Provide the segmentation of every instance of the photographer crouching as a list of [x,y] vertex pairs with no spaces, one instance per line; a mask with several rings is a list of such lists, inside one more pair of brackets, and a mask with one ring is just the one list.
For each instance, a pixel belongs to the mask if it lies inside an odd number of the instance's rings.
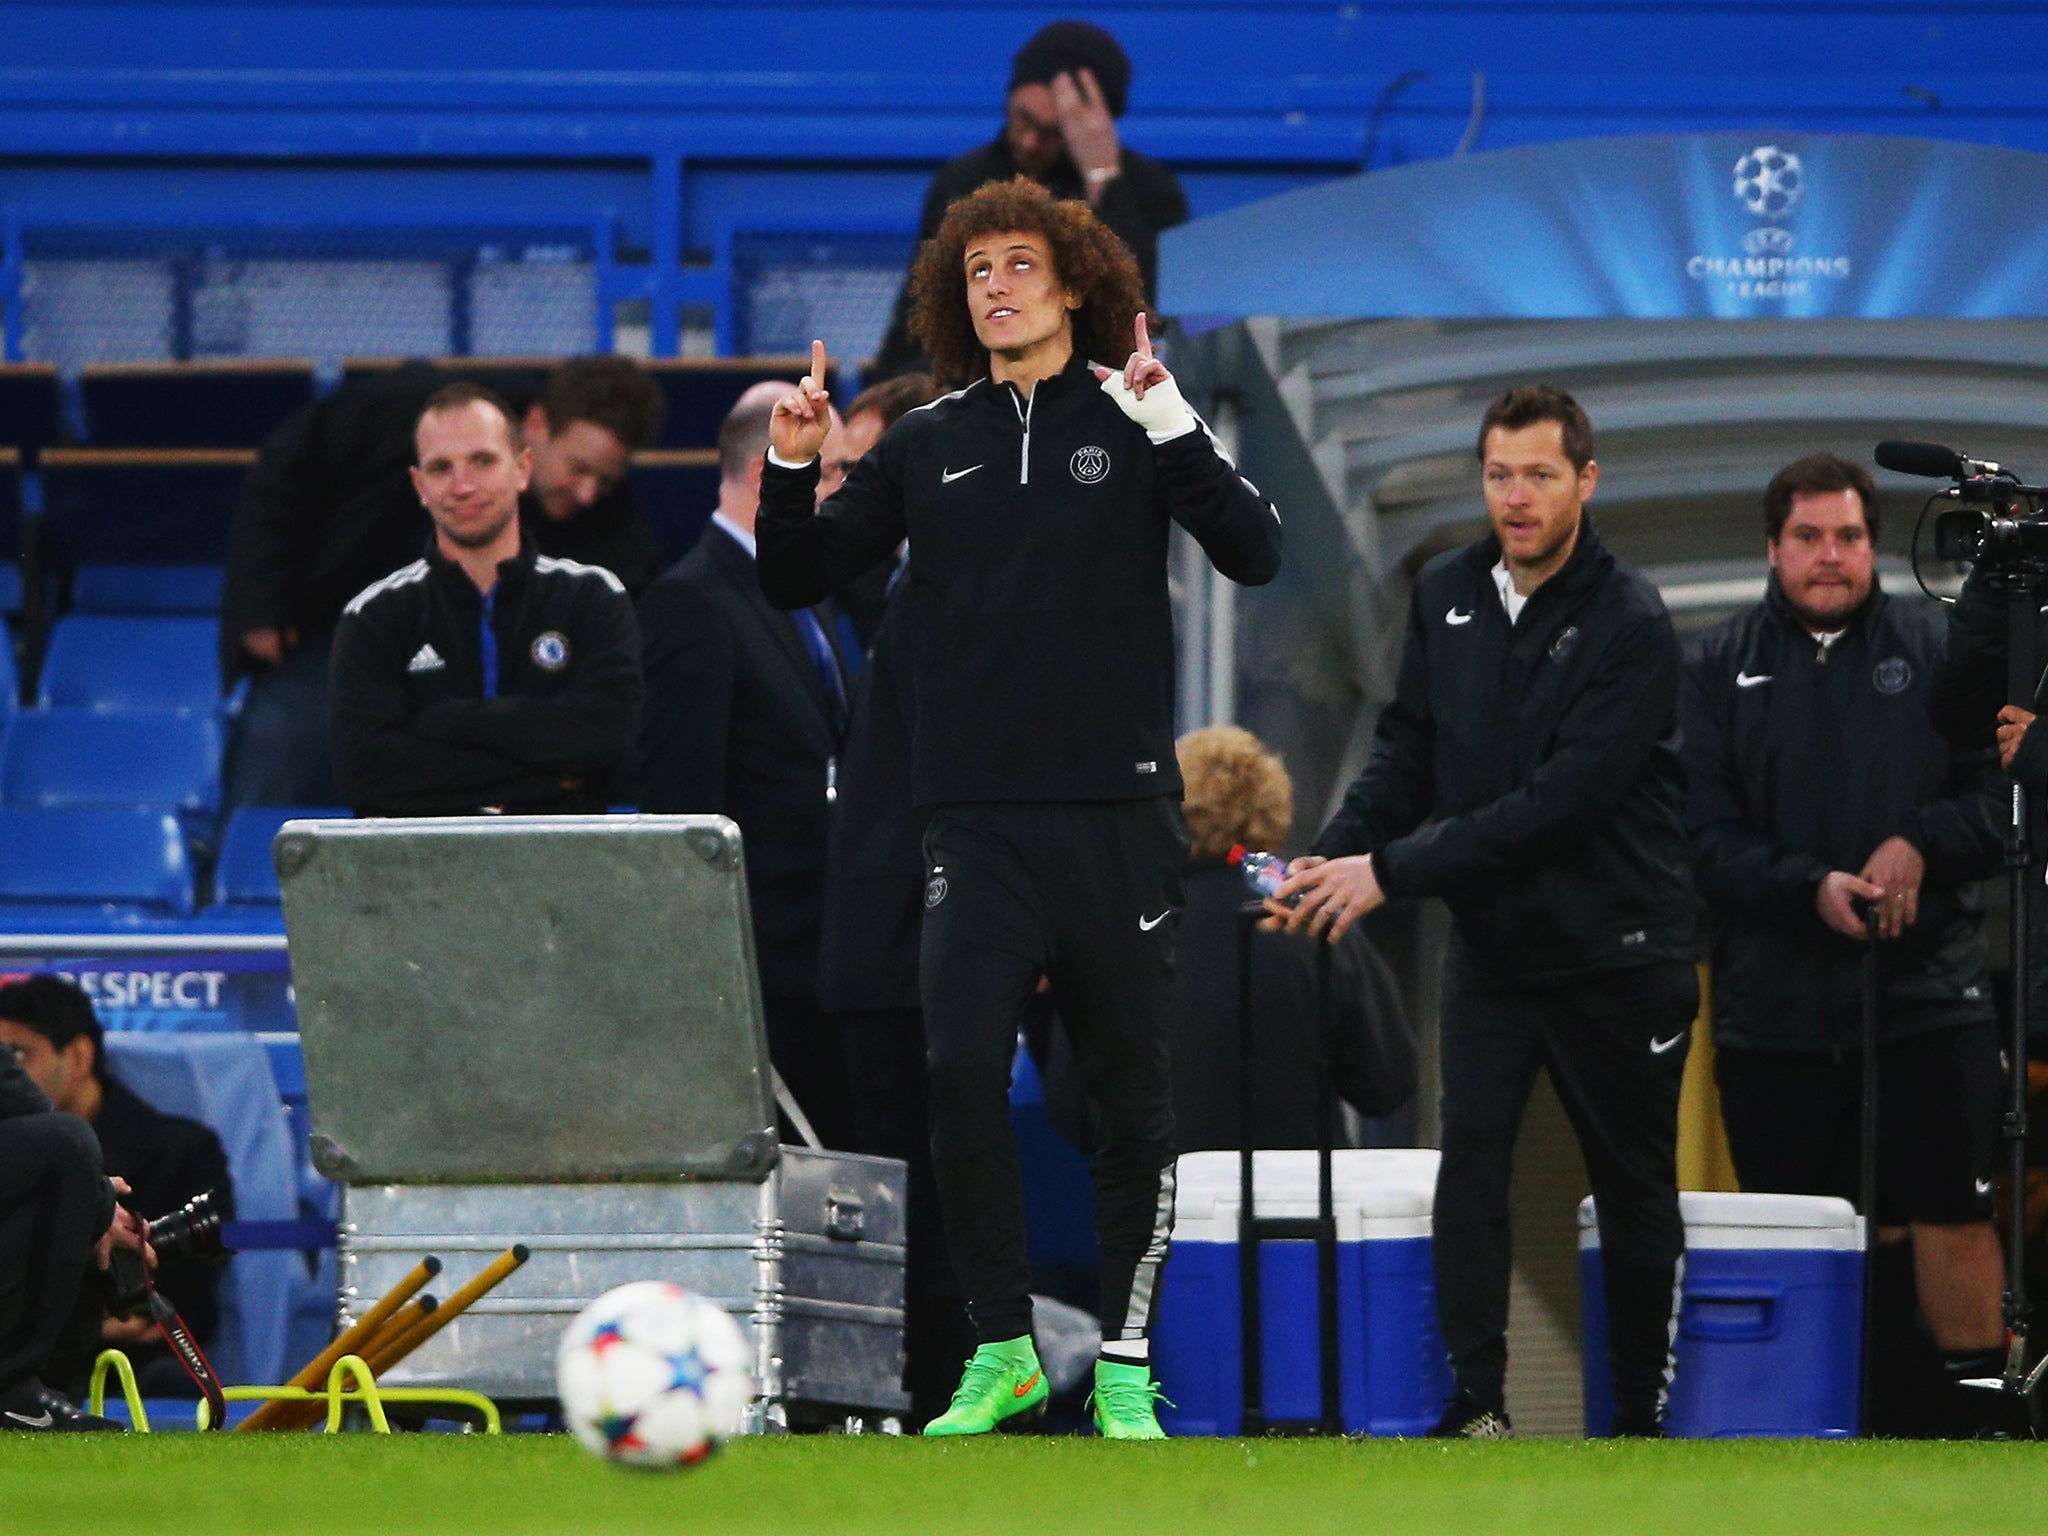
[[115,1203],[128,1186],[104,1177],[99,1143],[84,1120],[57,1111],[11,1051],[0,1050],[0,1431],[55,1432],[121,1429],[120,1424],[83,1412],[70,1399],[45,1387],[41,1375],[71,1320],[88,1272],[107,1270],[117,1245],[153,1265],[155,1259],[140,1221]]
[[[174,1300],[185,1328],[203,1349],[214,1341],[219,1313],[217,1293],[224,1266],[218,1236],[220,1220],[233,1218],[232,1186],[225,1153],[215,1132],[199,1122],[158,1111],[107,1069],[103,1031],[88,997],[75,985],[56,976],[35,975],[0,985],[0,1056],[24,1074],[61,1118],[82,1123],[97,1166],[120,1188],[127,1211],[151,1219],[146,1234],[163,1253],[152,1279]],[[198,1389],[188,1367],[170,1347],[150,1313],[140,1273],[118,1260],[103,1280],[79,1290],[69,1317],[35,1369],[39,1379],[74,1397],[82,1392],[96,1354],[104,1347],[119,1347],[131,1358],[144,1397],[193,1397]]]

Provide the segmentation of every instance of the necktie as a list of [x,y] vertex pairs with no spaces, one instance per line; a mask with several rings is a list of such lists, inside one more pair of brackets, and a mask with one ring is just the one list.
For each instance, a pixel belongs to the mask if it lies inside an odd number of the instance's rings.
[[819,674],[835,736],[842,734],[846,725],[848,710],[846,689],[839,663],[823,625],[811,609],[796,610],[791,615]]

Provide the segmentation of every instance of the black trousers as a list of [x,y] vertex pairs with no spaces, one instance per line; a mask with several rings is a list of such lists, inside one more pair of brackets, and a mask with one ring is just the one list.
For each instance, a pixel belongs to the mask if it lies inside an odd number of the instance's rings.
[[902,1159],[907,1166],[905,1313],[905,1389],[912,1397],[912,1417],[919,1425],[943,1411],[975,1340],[946,1249],[944,1228],[932,1160],[927,1106],[925,1033],[920,1009],[895,1009],[836,1014],[846,1054],[854,1152]]
[[936,812],[925,841],[928,878],[920,964],[928,1044],[933,1158],[954,1265],[978,1339],[986,1342],[1018,1337],[1031,1329],[1023,1186],[1007,1101],[1022,1005],[1045,977],[1072,1036],[1096,1117],[1095,1226],[1102,1259],[1101,1316],[1106,1339],[1141,1339],[1149,1332],[1172,1219],[1174,1141],[1169,1066],[1173,932],[1181,906],[1187,831],[1176,799],[1161,797],[1129,802],[1010,803],[946,807]]
[[93,1248],[112,1216],[111,1194],[102,1174],[101,1148],[89,1125],[77,1116],[52,1112],[0,1120],[0,1392],[39,1375],[70,1322]]
[[1610,1368],[1618,1427],[1641,1428],[1660,1420],[1670,1378],[1671,1343],[1684,1243],[1675,1172],[1678,1099],[1690,1027],[1698,1007],[1697,973],[1689,962],[1651,965],[1545,991],[1513,985],[1455,945],[1445,965],[1442,1013],[1443,1153],[1434,1205],[1435,1269],[1441,1327],[1459,1389],[1495,1411],[1503,1408],[1510,1263],[1509,1187],[1515,1138],[1539,1068],[1548,1072],[1581,1145],[1598,1211],[1609,1314]]

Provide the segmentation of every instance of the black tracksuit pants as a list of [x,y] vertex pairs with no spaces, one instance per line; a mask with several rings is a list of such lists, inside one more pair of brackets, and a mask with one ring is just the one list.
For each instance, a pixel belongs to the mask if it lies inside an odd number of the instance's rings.
[[1609,1319],[1610,1361],[1617,1428],[1640,1430],[1660,1421],[1670,1378],[1671,1343],[1684,1243],[1675,1172],[1678,1100],[1690,1030],[1699,1002],[1696,969],[1688,962],[1653,964],[1543,990],[1508,983],[1455,941],[1445,963],[1442,1011],[1442,1156],[1434,1206],[1434,1252],[1439,1318],[1458,1388],[1487,1408],[1503,1409],[1510,1266],[1509,1186],[1515,1138],[1539,1068],[1548,1071],[1582,1148],[1597,1208]]
[[75,1115],[48,1112],[0,1120],[0,1392],[39,1375],[69,1325],[94,1247],[112,1215],[112,1198],[102,1174],[101,1148],[89,1124]]
[[1096,1120],[1095,1225],[1102,1258],[1101,1315],[1105,1339],[1142,1338],[1149,1332],[1172,1219],[1174,1139],[1169,1064],[1173,932],[1180,909],[1188,838],[1176,798],[1131,801],[975,804],[940,808],[926,834],[927,890],[920,963],[928,1046],[933,1158],[954,1265],[977,1336],[983,1342],[1015,1338],[1032,1330],[1023,1187],[1007,1102],[1022,1005],[1046,977],[1076,1047]]

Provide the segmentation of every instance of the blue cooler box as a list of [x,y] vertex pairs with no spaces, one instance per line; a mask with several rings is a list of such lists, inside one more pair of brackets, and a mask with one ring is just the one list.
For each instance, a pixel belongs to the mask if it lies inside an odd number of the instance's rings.
[[[1333,1154],[1334,1207],[1339,1241],[1338,1271],[1341,1414],[1347,1433],[1420,1435],[1437,1421],[1452,1388],[1435,1312],[1430,1215],[1439,1153],[1425,1149],[1344,1149]],[[1237,1435],[1242,1427],[1241,1305],[1238,1262],[1239,1154],[1233,1150],[1184,1154],[1178,1161],[1175,1222],[1153,1343],[1156,1377],[1178,1406],[1159,1405],[1160,1424],[1174,1435]],[[1320,1372],[1315,1244],[1292,1240],[1261,1245],[1262,1401],[1268,1420],[1314,1420],[1320,1416]],[[1316,1153],[1287,1150],[1256,1153],[1256,1195],[1260,1217],[1314,1217],[1319,1209]]]
[[[1667,1428],[1676,1437],[1842,1437],[1856,1434],[1859,1415],[1863,1256],[1863,1224],[1848,1201],[1830,1197],[1766,1194],[1681,1192],[1687,1247]],[[1579,1207],[1584,1336],[1585,1423],[1588,1434],[1603,1435],[1611,1427],[1613,1408],[1608,1368],[1604,1281],[1594,1203],[1589,1197]]]

